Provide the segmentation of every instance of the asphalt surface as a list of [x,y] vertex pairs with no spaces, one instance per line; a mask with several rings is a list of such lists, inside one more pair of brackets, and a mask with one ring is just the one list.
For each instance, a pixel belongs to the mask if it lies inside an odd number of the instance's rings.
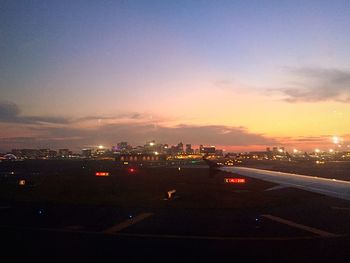
[[[37,261],[56,262],[79,260],[108,261],[129,260],[168,261],[241,260],[284,262],[350,262],[350,202],[290,188],[272,190],[276,185],[258,180],[223,172],[214,172],[204,168],[138,168],[134,173],[130,173],[127,167],[116,167],[113,163],[79,162],[73,163],[55,162],[42,167],[41,163],[14,164],[9,167],[2,164],[2,172],[15,172],[11,180],[3,180],[1,184],[0,223],[1,256],[15,262],[29,259]],[[111,176],[99,179],[93,175],[98,170],[109,171]],[[233,184],[225,183],[225,178],[234,178],[245,179],[245,183]],[[165,198],[165,192],[176,188],[176,194],[170,200]],[[26,178],[29,184],[21,187],[15,183],[18,178]]]

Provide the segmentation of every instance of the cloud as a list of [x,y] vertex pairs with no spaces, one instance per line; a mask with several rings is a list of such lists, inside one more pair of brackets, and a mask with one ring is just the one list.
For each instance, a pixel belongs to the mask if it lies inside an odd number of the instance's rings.
[[0,120],[6,119],[10,119],[20,114],[20,110],[17,104],[13,103],[14,102],[1,101],[0,104]]
[[333,101],[346,103],[350,102],[350,71],[347,71],[335,69],[313,68],[287,68],[288,73],[291,75],[291,80],[285,88],[277,90],[285,95],[284,100],[292,103],[299,102],[314,102]]
[[134,112],[116,114],[112,116],[90,116],[73,119],[68,119],[60,117],[42,116],[29,116],[21,115],[21,111],[17,104],[10,102],[0,102],[0,123],[5,127],[10,125],[12,129],[10,134],[4,133],[1,137],[0,147],[12,148],[19,147],[23,148],[38,145],[34,148],[59,148],[63,147],[78,149],[86,145],[96,145],[101,143],[107,145],[114,145],[120,141],[127,141],[135,145],[143,145],[146,141],[155,139],[157,142],[164,143],[175,144],[181,141],[185,143],[191,143],[195,145],[201,144],[239,146],[263,145],[276,143],[276,141],[261,134],[252,133],[243,127],[236,127],[220,125],[187,125],[167,126],[168,119],[165,119]]
[[17,104],[16,104],[12,102],[4,101],[0,101],[0,122],[14,123],[31,124],[49,123],[56,124],[65,124],[69,123],[69,120],[65,118],[61,117],[49,116],[27,116],[21,115],[21,111]]
[[85,121],[104,120],[115,120],[124,119],[137,120],[145,118],[145,116],[139,113],[135,112],[130,112],[132,113],[122,113],[117,115],[105,116],[88,116],[75,119],[75,122]]
[[[160,143],[176,144],[181,141],[185,143],[191,143],[195,145],[202,144],[236,146],[265,145],[278,143],[274,139],[268,138],[261,134],[251,133],[244,128],[240,127],[233,127],[218,125],[206,125],[202,126],[186,125],[180,125],[172,127],[168,127],[160,125],[155,126],[154,124],[146,123],[121,123],[104,125],[100,127],[92,129],[73,128],[68,125],[59,127],[47,127],[39,126],[30,128],[35,133],[40,132],[41,136],[35,136],[35,142],[38,147],[58,148],[63,147],[67,147],[73,149],[80,149],[87,145],[93,145],[104,144],[110,146],[114,145],[120,141],[127,141],[133,145],[142,145],[147,141],[153,139]],[[27,138],[25,141],[22,136],[19,141],[23,143],[22,147],[32,146],[34,142]],[[16,142],[16,138],[11,138],[11,141],[7,140],[7,144],[20,145]]]

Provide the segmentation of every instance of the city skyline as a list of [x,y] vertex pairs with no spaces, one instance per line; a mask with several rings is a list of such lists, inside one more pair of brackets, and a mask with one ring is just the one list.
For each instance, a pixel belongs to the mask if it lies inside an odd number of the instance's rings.
[[335,145],[331,138],[340,137],[345,150],[350,139],[349,125],[350,79],[349,49],[350,5],[349,1],[222,1],[218,2],[204,1],[105,1],[101,2],[71,1],[48,2],[44,1],[3,1],[0,5],[0,50],[0,153],[15,148],[69,148],[77,151],[86,145],[113,145],[119,141],[127,141],[136,146],[150,140],[173,144],[182,141],[195,145],[206,144],[230,151],[246,151],[263,150],[268,146],[278,145],[307,151],[317,148],[330,149]]

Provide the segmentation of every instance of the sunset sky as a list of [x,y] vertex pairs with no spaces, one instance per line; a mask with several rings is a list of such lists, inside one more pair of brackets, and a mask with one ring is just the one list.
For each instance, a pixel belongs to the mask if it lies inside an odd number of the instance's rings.
[[345,149],[350,140],[350,1],[311,1],[262,1],[223,1],[172,1],[168,0],[150,1],[70,1],[25,1],[1,0],[0,5],[0,152],[16,148],[69,148],[77,151],[84,147],[102,144],[110,147],[121,141],[127,141],[135,146],[153,139],[160,143],[184,143],[216,145],[230,151],[262,150],[269,146],[284,146],[290,149],[310,150],[316,148],[327,149],[333,147],[331,137],[341,136]]

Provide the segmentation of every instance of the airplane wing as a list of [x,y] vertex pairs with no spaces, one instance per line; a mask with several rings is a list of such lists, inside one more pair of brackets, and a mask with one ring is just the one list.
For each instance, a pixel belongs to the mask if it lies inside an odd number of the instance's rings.
[[289,187],[293,187],[311,192],[317,193],[346,200],[350,200],[350,181],[337,180],[335,179],[322,178],[314,176],[308,176],[296,174],[265,170],[252,168],[242,167],[221,167],[220,170],[237,174],[266,181],[275,183],[284,186]]

